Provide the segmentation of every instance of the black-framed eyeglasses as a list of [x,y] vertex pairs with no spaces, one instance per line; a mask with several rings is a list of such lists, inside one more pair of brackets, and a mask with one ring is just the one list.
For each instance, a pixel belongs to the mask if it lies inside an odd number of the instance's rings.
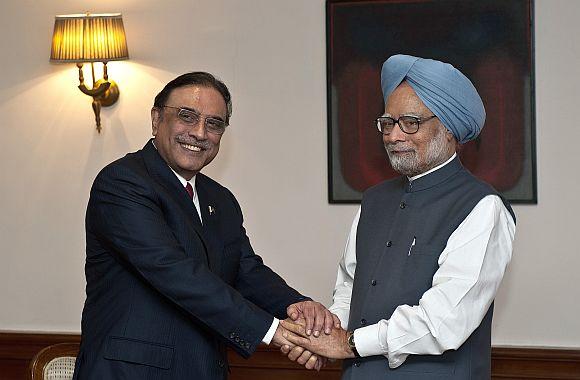
[[207,132],[212,133],[218,135],[222,135],[228,125],[226,121],[219,119],[211,117],[206,117],[195,111],[187,108],[164,105],[161,107],[175,109],[177,110],[177,116],[181,122],[189,126],[193,126],[198,124],[204,118],[204,126]]
[[407,134],[412,134],[417,133],[419,129],[419,125],[423,123],[436,117],[436,115],[433,115],[423,118],[412,115],[403,115],[396,119],[386,116],[382,116],[376,119],[376,125],[379,131],[384,135],[389,135],[392,131],[395,125],[398,124],[400,129]]

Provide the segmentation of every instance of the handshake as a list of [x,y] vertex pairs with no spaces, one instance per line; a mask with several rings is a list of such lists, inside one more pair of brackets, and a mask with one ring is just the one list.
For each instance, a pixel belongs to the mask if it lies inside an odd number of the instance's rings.
[[304,301],[290,305],[287,309],[288,319],[280,321],[271,343],[275,346],[280,348],[281,352],[291,361],[295,361],[309,369],[315,369],[319,371],[326,363],[328,359],[340,359],[356,357],[348,344],[349,333],[341,327],[341,323],[337,316],[325,308],[322,304],[312,301]]

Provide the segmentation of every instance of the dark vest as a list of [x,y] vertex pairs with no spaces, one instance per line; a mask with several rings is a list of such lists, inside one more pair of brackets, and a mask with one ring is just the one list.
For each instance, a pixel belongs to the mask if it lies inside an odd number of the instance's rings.
[[[361,205],[361,215],[357,230],[356,251],[357,261],[349,319],[349,330],[377,323],[380,319],[388,319],[399,305],[418,305],[420,297],[432,286],[433,275],[439,267],[438,259],[450,236],[481,199],[490,194],[497,194],[492,187],[478,180],[461,165],[460,160],[456,158],[445,166],[412,182],[403,177],[384,182],[365,191]],[[480,325],[459,349],[447,351],[441,355],[410,355],[402,365],[394,369],[389,368],[387,359],[381,355],[344,361],[343,379],[414,379],[444,379],[449,380],[490,379],[492,305]],[[505,205],[513,216],[513,211],[505,200]],[[414,240],[416,242],[409,255],[409,250]]]

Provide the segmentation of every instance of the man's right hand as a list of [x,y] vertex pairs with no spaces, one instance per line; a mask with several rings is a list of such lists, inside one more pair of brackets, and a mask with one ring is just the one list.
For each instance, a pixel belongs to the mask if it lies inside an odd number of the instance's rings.
[[295,361],[307,369],[314,369],[318,371],[326,365],[327,359],[314,354],[311,352],[299,346],[295,345],[282,336],[288,332],[279,324],[271,343],[280,349],[280,351],[292,361]]
[[343,359],[356,357],[348,344],[348,331],[341,329],[333,329],[330,335],[323,334],[318,337],[310,336],[306,333],[306,329],[304,325],[295,323],[289,320],[280,321],[282,335],[283,334],[282,338],[294,345],[302,347],[317,354],[333,359]]

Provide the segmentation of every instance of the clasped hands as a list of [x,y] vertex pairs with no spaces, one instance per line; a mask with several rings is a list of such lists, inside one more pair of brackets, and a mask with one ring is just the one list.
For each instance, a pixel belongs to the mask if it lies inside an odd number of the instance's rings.
[[315,369],[319,371],[326,363],[328,359],[341,359],[355,357],[347,342],[347,331],[342,328],[338,317],[326,309],[322,304],[312,301],[304,301],[290,305],[287,309],[288,319],[281,321],[272,340],[272,344],[280,348],[281,352],[291,360],[295,361],[309,369]]

